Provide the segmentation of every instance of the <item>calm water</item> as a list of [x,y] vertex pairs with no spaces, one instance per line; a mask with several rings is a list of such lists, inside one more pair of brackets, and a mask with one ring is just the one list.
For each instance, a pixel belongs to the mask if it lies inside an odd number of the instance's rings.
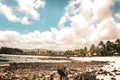
[[14,62],[17,63],[27,63],[40,62],[47,62],[45,63],[50,62],[57,62],[55,63],[64,62],[72,62],[65,57],[57,57],[43,56],[38,56],[24,55],[1,55],[0,58],[1,62],[14,63]]

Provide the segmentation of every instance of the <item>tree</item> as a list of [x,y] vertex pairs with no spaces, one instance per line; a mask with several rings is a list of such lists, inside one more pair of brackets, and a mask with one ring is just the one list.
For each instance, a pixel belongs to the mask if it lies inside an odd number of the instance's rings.
[[103,46],[104,45],[103,41],[100,41],[98,45],[99,46]]
[[73,51],[69,50],[67,51],[65,51],[64,55],[67,56],[69,56],[74,55]]
[[115,50],[116,47],[114,43],[110,41],[107,41],[105,45],[107,45],[105,47],[106,55],[108,56],[112,56],[113,52],[112,54],[113,50]]
[[13,54],[22,53],[24,52],[20,49],[14,48],[2,47],[1,46],[0,53],[5,54]]
[[95,52],[95,46],[96,45],[92,44],[89,50],[89,51],[91,54],[92,56]]
[[85,49],[80,49],[80,55],[79,56],[85,57],[86,56]]
[[98,43],[98,47],[99,51],[98,51],[101,55],[102,56],[106,56],[105,47],[105,43],[104,45],[103,41],[100,41],[99,45]]
[[87,54],[87,47],[84,47],[84,50]]
[[119,54],[120,56],[120,45],[116,45],[116,50]]
[[114,42],[117,44],[120,44],[120,39],[118,39]]

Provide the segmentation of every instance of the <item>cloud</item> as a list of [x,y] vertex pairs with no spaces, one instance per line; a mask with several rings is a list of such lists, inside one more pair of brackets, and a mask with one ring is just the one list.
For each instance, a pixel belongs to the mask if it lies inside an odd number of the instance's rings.
[[[79,41],[82,41],[82,39],[78,39],[79,36],[77,36],[76,35],[74,31],[72,28],[66,27],[59,31],[55,28],[51,28],[51,31],[47,31],[40,33],[42,32],[36,31],[26,34],[21,34],[15,31],[7,31],[9,30],[4,31],[0,31],[0,34],[3,36],[0,36],[0,46],[14,47],[26,49],[40,48],[45,49],[56,49],[54,50],[59,49],[61,50],[77,48],[79,45],[78,46]],[[76,39],[75,37],[76,36]]]
[[[41,0],[27,0],[29,1],[23,0],[16,0],[18,5],[14,7],[16,7],[15,11],[12,7],[5,5],[7,4],[4,4],[0,2],[0,13],[2,13],[9,21],[16,22],[20,22],[22,24],[29,25],[30,23],[29,19],[38,20],[40,16],[40,12],[39,14],[38,9],[45,7],[45,1]],[[18,14],[22,14],[25,16],[16,15],[15,12],[16,10]]]
[[[52,27],[50,31],[46,31],[42,32],[37,31],[31,32],[27,34],[21,34],[17,32],[13,31],[0,31],[0,34],[3,36],[0,36],[0,46],[8,46],[22,48],[33,48],[52,49],[57,49],[61,50],[68,49],[77,49],[85,47],[83,46],[87,46],[87,47],[94,43],[95,44],[96,44],[102,40],[102,41],[113,40],[120,38],[120,23],[118,22],[116,22],[116,16],[119,20],[119,13],[117,13],[114,15],[110,9],[113,4],[114,6],[114,1],[112,0],[107,1],[105,0],[71,0],[67,6],[65,8],[65,12],[58,23],[58,26],[62,29],[58,30],[56,28]],[[23,22],[24,22],[27,24],[29,24],[28,20],[29,20],[28,16],[31,16],[33,19],[34,17],[31,12],[24,12],[24,10],[25,6],[23,9],[21,9],[27,16],[23,18]],[[69,27],[66,27],[65,24],[69,21],[71,22]],[[36,6],[35,8],[35,4],[33,8],[33,6],[31,6],[31,9],[38,9],[36,8],[40,6]],[[26,2],[25,7],[26,5],[28,6]],[[44,7],[43,5],[42,7]],[[36,17],[35,18],[36,20]]]
[[66,5],[64,16],[62,16],[58,24],[58,26],[62,27],[61,26],[61,25],[64,26],[64,25],[67,21],[71,21],[71,18],[77,15],[81,15],[84,16],[85,19],[87,19],[87,21],[92,21],[94,24],[94,22],[98,22],[106,18],[111,16],[112,15],[112,11],[110,9],[111,6],[114,5],[114,1],[112,0],[106,1],[108,0],[99,0],[101,1],[97,0],[71,0],[67,6]]
[[4,46],[13,47],[18,47],[20,38],[20,34],[18,32],[14,31],[10,31],[6,30],[7,31],[0,31],[0,35],[1,33],[0,38],[0,46]]
[[29,25],[30,23],[28,19],[28,17],[24,17],[20,20],[21,24],[24,24]]
[[45,2],[42,0],[28,0],[30,1],[22,0],[17,0],[18,5],[18,9],[19,11],[24,13],[25,15],[26,16],[31,17],[36,20],[37,18],[38,20],[40,15],[37,10],[37,9],[41,8],[45,6]]
[[92,17],[99,21],[100,20],[102,20],[112,15],[112,10],[111,12],[110,8],[114,3],[114,1],[112,0],[106,1],[108,0],[103,0],[97,1],[99,0],[94,0],[92,10],[93,15],[95,15]]
[[120,22],[120,13],[116,13],[115,16],[116,17],[118,22]]
[[[82,44],[84,46],[89,45],[93,43],[95,44],[102,40],[104,41],[109,40],[114,40],[118,38],[120,38],[119,33],[120,35],[119,30],[120,32],[119,24],[113,16],[112,10],[110,9],[114,4],[115,1],[113,0],[108,0],[110,1],[104,0],[71,0],[67,6],[65,8],[65,12],[63,16],[61,18],[58,24],[59,27],[66,28],[65,23],[69,22],[67,21],[71,22],[70,24],[70,28],[72,28],[75,33],[74,34],[76,41],[77,42],[73,42],[74,44],[77,43]],[[119,13],[118,13],[114,15],[116,16],[119,21]],[[66,15],[67,13],[67,17]],[[79,45],[78,47],[80,47]]]
[[10,21],[17,22],[19,20],[15,14],[13,12],[12,8],[11,8],[8,6],[4,4],[1,4],[0,2],[0,14],[1,12],[4,16],[5,15],[6,18]]
[[96,28],[94,28],[92,34],[91,35],[91,39],[90,37],[91,41],[96,41],[97,42],[101,40],[105,41],[108,40],[114,40],[118,38],[119,40],[120,36],[120,32],[119,34],[120,29],[119,25],[118,27],[119,23],[116,23],[113,18],[109,18],[104,20],[96,26],[98,27]]
[[76,14],[78,10],[79,11],[77,8],[75,11],[75,4],[79,5],[81,1],[82,0],[75,0],[77,1],[73,0],[70,0],[68,5],[65,7],[65,11],[64,16],[63,15],[58,23],[58,25],[60,28],[64,27],[64,24],[68,21],[70,20],[71,16],[70,17],[71,14],[76,12]]

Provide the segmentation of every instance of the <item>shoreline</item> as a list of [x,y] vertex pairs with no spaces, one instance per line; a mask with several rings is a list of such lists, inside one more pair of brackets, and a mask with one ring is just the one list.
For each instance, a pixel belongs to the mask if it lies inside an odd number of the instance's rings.
[[[13,55],[8,55],[0,57],[0,60],[3,59],[3,63],[1,60],[0,65],[0,79],[3,80],[17,80],[15,79],[22,80],[42,80],[50,80],[51,75],[53,75],[52,78],[54,75],[54,79],[52,80],[60,80],[55,78],[61,77],[60,76],[60,74],[58,74],[58,69],[64,67],[66,67],[67,72],[68,72],[67,76],[69,79],[67,80],[80,80],[80,78],[83,77],[81,78],[89,77],[90,79],[91,80],[119,80],[120,78],[120,65],[119,67],[120,62],[120,58],[118,57],[60,57],[42,56],[35,56]],[[5,60],[9,60],[5,62],[4,62]],[[69,60],[67,61],[65,63],[65,60]],[[81,80],[85,80],[83,79],[81,79]]]
[[70,55],[72,56],[60,55],[50,55],[52,56],[48,55],[41,55],[37,54],[39,55],[29,54],[0,54],[0,56],[12,55],[17,56],[44,56],[48,57],[46,56],[53,57],[120,57],[120,56],[113,56],[115,55],[111,56],[96,56],[98,55],[94,56],[78,56]]
[[7,66],[0,66],[0,79],[4,80],[5,79],[11,79],[15,78],[20,79],[25,79],[26,76],[26,79],[30,80],[31,79],[33,80],[34,74],[36,77],[36,79],[41,80],[43,79],[41,78],[45,78],[45,80],[50,80],[47,78],[45,77],[49,77],[50,79],[50,75],[53,74],[57,75],[55,74],[57,74],[57,70],[59,67],[66,66],[69,71],[69,75],[68,75],[71,80],[73,80],[75,74],[81,73],[82,74],[88,72],[94,73],[90,71],[92,70],[93,71],[98,68],[102,67],[103,65],[107,65],[108,63],[109,62],[93,61],[91,62],[75,62],[67,63],[69,62],[65,63],[43,63],[45,62],[41,63],[9,63],[9,65]]

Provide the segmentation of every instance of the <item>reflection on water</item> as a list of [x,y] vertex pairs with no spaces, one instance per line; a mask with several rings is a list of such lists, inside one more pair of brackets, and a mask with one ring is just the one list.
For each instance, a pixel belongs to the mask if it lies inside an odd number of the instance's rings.
[[57,62],[55,63],[64,62],[72,62],[70,60],[65,57],[57,57],[43,56],[35,56],[21,55],[1,55],[0,58],[0,62],[5,62],[6,61],[8,63],[27,63],[40,62],[47,62],[45,63],[50,62]]

